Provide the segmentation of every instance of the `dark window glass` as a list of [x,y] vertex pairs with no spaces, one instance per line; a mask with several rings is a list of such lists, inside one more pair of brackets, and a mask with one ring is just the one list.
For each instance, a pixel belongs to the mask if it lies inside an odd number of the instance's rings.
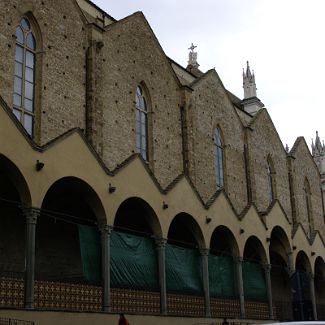
[[273,174],[272,169],[269,163],[268,164],[267,172],[268,182],[268,195],[269,203],[273,203],[272,202],[274,198],[273,187]]
[[214,134],[214,154],[215,170],[217,187],[219,188],[223,188],[224,186],[224,171],[223,158],[224,160],[223,153],[223,148],[220,130],[219,128],[216,128]]
[[147,161],[148,159],[148,129],[147,108],[146,101],[143,92],[142,88],[138,85],[136,92],[136,147],[137,151],[141,154],[142,158]]
[[24,34],[21,28],[22,27],[17,27],[16,32],[16,41],[21,44],[25,43],[24,42]]
[[33,50],[35,50],[35,46],[36,44],[35,39],[32,33],[28,33],[27,38],[27,47]]

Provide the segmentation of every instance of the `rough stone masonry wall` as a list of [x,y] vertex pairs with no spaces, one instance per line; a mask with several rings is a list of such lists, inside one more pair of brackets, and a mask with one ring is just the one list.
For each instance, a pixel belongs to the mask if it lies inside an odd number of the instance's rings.
[[270,203],[269,201],[268,180],[267,170],[268,166],[268,156],[270,156],[272,160],[275,172],[274,179],[276,198],[278,199],[289,219],[291,219],[291,211],[290,194],[288,172],[286,153],[274,127],[274,126],[266,110],[260,112],[252,126],[252,131],[248,131],[248,144],[250,156],[250,164],[252,183],[253,200],[259,210],[266,211]]
[[32,26],[37,32],[37,54],[36,73],[37,77],[36,92],[36,140],[43,144],[73,127],[85,128],[85,72],[84,67],[85,63],[86,37],[85,26],[79,10],[72,0],[48,0],[44,1],[36,0],[5,0],[0,2],[0,57],[5,59],[0,61],[0,94],[12,108],[15,50],[15,29],[19,24],[22,16],[27,13],[27,17],[34,17],[36,22]]
[[174,178],[182,172],[182,145],[180,116],[181,94],[177,80],[153,35],[142,14],[137,13],[121,21],[109,26],[103,37],[103,47],[97,57],[97,63],[101,71],[96,77],[96,98],[99,119],[102,115],[103,123],[103,159],[111,170],[135,152],[136,148],[136,135],[135,94],[138,85],[143,85],[149,96],[149,111],[148,115],[149,123],[149,165],[160,183],[164,187],[170,183]]
[[309,226],[307,212],[305,193],[304,188],[305,178],[307,178],[309,182],[311,193],[311,198],[312,214],[314,222],[314,229],[320,231],[324,239],[325,233],[325,229],[322,206],[322,201],[320,187],[320,178],[318,170],[312,159],[308,149],[302,139],[294,153],[294,158],[292,162],[293,183],[296,206],[296,220],[302,224],[308,235],[309,233]]
[[225,189],[232,203],[239,213],[247,204],[247,197],[245,167],[243,150],[244,148],[244,135],[242,126],[233,106],[227,96],[224,88],[219,79],[214,71],[211,71],[193,86],[194,90],[189,107],[189,137],[190,175],[199,192],[206,202],[217,189],[214,162],[214,140],[213,142],[214,129],[219,126],[223,136],[225,159]]

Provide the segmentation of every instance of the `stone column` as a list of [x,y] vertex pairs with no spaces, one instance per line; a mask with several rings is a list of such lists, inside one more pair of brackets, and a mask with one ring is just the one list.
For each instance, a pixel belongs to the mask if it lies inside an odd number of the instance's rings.
[[202,269],[203,285],[205,300],[205,316],[207,317],[211,317],[210,302],[209,283],[209,274],[208,263],[209,249],[200,249],[201,258],[202,264]]
[[245,308],[244,289],[244,285],[243,280],[242,269],[243,257],[238,257],[236,262],[237,266],[237,278],[240,303],[240,312],[241,318],[245,318]]
[[23,210],[23,214],[26,219],[26,226],[25,249],[25,309],[34,309],[34,289],[35,267],[35,243],[36,227],[37,219],[39,215],[39,209],[28,208]]
[[110,292],[110,239],[111,235],[112,227],[107,225],[104,225],[100,227],[101,237],[101,245],[102,253],[101,257],[102,267],[102,275],[103,297],[103,303],[102,308],[104,312],[110,312],[111,305]]
[[167,242],[167,240],[163,238],[158,238],[160,239],[156,239],[156,245],[158,256],[158,265],[160,294],[160,310],[162,315],[166,315],[167,313],[167,301],[166,286],[166,282],[165,261],[165,250]]
[[287,271],[289,275],[290,279],[291,277],[295,272],[295,269],[293,261],[293,254],[294,253],[291,252],[287,253]]
[[315,289],[314,280],[314,276],[311,272],[309,275],[310,287],[311,303],[312,301],[313,314],[314,320],[317,320],[317,308],[316,304]]
[[271,266],[270,264],[266,264],[265,266],[264,264],[264,269],[266,282],[267,292],[269,308],[269,311],[270,319],[274,319],[273,306],[272,290],[271,279]]

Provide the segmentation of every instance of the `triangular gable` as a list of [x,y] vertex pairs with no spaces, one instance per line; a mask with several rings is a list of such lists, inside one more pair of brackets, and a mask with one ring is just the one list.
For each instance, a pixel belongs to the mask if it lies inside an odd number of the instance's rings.
[[274,227],[280,226],[282,229],[286,234],[288,239],[291,238],[291,234],[292,226],[287,217],[281,205],[278,201],[275,201],[275,203],[272,208],[269,212],[266,218],[267,226],[270,234],[271,234]]
[[305,152],[306,154],[306,155],[313,164],[318,171],[318,168],[315,162],[307,144],[304,137],[300,136],[299,138],[298,136],[291,150],[290,151],[290,155],[294,157],[296,157],[298,151],[301,150]]
[[[304,229],[301,224],[298,224],[295,232],[292,236],[292,242],[293,248],[296,247],[298,248],[299,246],[299,250],[302,250],[308,254],[310,252],[311,248],[307,235]],[[296,254],[299,252],[295,251]]]
[[220,85],[222,90],[223,90],[225,97],[228,101],[230,106],[233,108],[234,114],[241,125],[243,125],[243,124],[235,109],[236,105],[234,104],[230,95],[229,91],[225,88],[223,83],[215,69],[210,69],[200,77],[195,80],[191,85],[190,83],[190,87],[194,89],[194,90],[207,80],[209,78],[211,78],[215,80],[217,85]]
[[[151,27],[142,12],[135,12],[135,13],[105,27],[104,32],[108,33],[113,30],[118,28],[122,28],[130,22],[134,21],[138,21],[138,22],[143,24],[144,28],[148,30],[152,37],[151,39],[143,40],[143,44],[145,44],[152,41],[157,48],[161,55],[161,59],[168,68],[178,86],[181,88],[182,86],[176,74],[171,65],[169,60],[159,42]],[[137,34],[137,30],[131,29],[128,34],[126,30],[122,31],[127,35],[132,35],[133,38]]]
[[266,118],[272,127],[275,132],[276,137],[278,141],[281,145],[281,147],[286,155],[287,153],[281,139],[275,126],[266,108],[263,108],[257,112],[254,116],[251,121],[247,126],[253,129],[254,129],[254,127],[262,118]]
[[324,249],[325,246],[324,241],[319,232],[317,232],[315,236],[314,240],[312,244],[312,252],[314,252],[314,258],[316,259],[318,256],[324,259],[325,258]]

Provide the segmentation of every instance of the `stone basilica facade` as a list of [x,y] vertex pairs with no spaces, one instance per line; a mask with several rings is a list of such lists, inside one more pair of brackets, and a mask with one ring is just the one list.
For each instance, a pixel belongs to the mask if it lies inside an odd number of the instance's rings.
[[268,112],[256,94],[255,77],[248,64],[243,74],[244,99],[240,99],[225,88],[215,69],[200,71],[194,45],[190,47],[189,60],[186,68],[167,57],[142,13],[138,12],[118,21],[88,0],[5,0],[0,3],[0,317],[58,324],[86,323],[103,324],[116,320],[116,313],[125,312],[132,324],[167,324],[211,323],[211,318],[256,322],[264,320],[296,320],[325,319],[325,234],[324,211],[325,176],[324,147],[317,133],[311,154],[304,138],[299,137],[291,149],[284,147]]

